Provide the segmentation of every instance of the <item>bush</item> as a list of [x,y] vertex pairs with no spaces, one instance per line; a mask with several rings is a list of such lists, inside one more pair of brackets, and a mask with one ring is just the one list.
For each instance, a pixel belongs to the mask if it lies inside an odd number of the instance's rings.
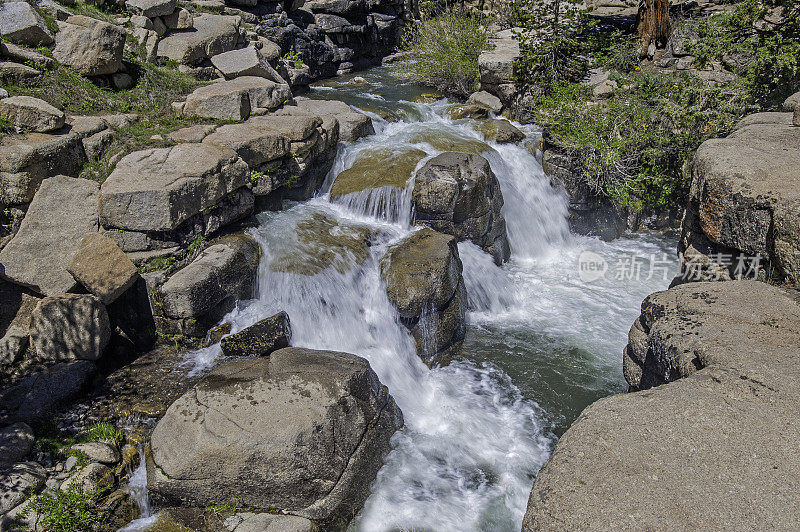
[[622,88],[604,105],[589,105],[588,87],[578,84],[550,86],[547,95],[537,99],[533,105],[537,123],[545,127],[551,140],[578,163],[581,176],[593,192],[611,199],[618,205],[636,211],[665,207],[684,203],[690,182],[686,170],[686,164],[703,141],[728,134],[741,117],[754,109],[746,92],[741,86],[710,87],[701,79],[688,73],[673,75],[658,73],[636,72],[630,75],[617,75],[616,80]]
[[489,34],[483,25],[483,21],[480,17],[469,14],[463,9],[456,8],[444,13],[418,22],[408,28],[403,36],[399,50],[406,53],[408,58],[398,65],[398,73],[403,77],[434,87],[443,92],[465,96],[475,91],[479,82],[478,59],[480,53],[491,48]]
[[83,532],[93,529],[104,520],[104,516],[97,511],[96,504],[98,497],[97,493],[85,493],[77,486],[73,485],[66,491],[57,488],[49,490],[40,495],[33,497],[28,505],[21,515],[22,519],[33,513],[37,516],[37,528],[51,532]]

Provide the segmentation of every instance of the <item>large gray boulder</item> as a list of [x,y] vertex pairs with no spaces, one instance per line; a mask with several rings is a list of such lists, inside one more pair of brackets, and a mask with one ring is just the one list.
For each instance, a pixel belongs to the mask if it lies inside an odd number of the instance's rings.
[[49,45],[54,41],[53,36],[47,26],[43,17],[36,12],[32,5],[24,1],[9,1],[0,4],[0,34],[9,41],[24,45],[31,46]]
[[322,100],[298,99],[296,103],[297,107],[312,114],[323,117],[328,116],[334,117],[339,123],[340,140],[346,142],[353,142],[358,139],[375,133],[371,118],[364,114],[355,111],[343,102],[336,100]]
[[237,333],[226,336],[221,339],[220,345],[224,354],[228,356],[266,356],[278,349],[288,347],[292,335],[289,317],[285,312],[280,312],[256,323]]
[[326,524],[343,524],[356,514],[369,494],[369,488],[390,448],[390,437],[402,424],[402,414],[366,360],[351,354],[286,347],[266,358],[245,359],[225,363],[213,370],[195,387],[172,404],[153,432],[148,455],[148,486],[157,504],[205,506],[222,501],[241,500],[242,504],[257,509],[281,510]]
[[[626,378],[636,386],[646,386],[641,378],[659,377],[647,385],[673,381],[648,390],[609,397],[589,405],[561,439],[535,480],[522,530],[606,530],[611,522],[618,530],[794,530],[800,506],[795,487],[800,484],[800,458],[796,449],[800,428],[796,415],[800,392],[797,369],[800,358],[800,306],[796,292],[752,281],[734,281],[723,283],[692,283],[651,295],[642,306],[643,339],[636,332],[626,351]],[[629,357],[641,357],[640,343],[647,354],[643,367],[631,372]]]
[[252,76],[265,78],[276,83],[283,84],[287,83],[272,67],[257,48],[250,46],[245,48],[225,52],[211,57],[211,63],[224,75],[226,79],[231,79],[244,76]]
[[249,117],[252,112],[259,109],[265,110],[272,110],[288,102],[292,96],[288,85],[276,83],[265,78],[252,76],[243,76],[232,80],[216,83],[198,88],[187,97],[182,109],[182,115],[225,120],[243,120]]
[[3,515],[25,501],[31,494],[35,494],[43,488],[48,474],[42,466],[34,462],[23,462],[4,470],[0,470],[0,515]]
[[105,305],[110,305],[135,283],[139,276],[137,269],[127,256],[114,241],[107,237],[98,233],[88,233],[82,239],[76,252],[67,269],[74,279],[95,296]]
[[141,231],[172,231],[186,220],[215,205],[229,194],[246,185],[249,177],[247,165],[232,150],[209,144],[180,144],[173,147],[150,149],[132,153],[122,158],[101,187],[100,210],[100,221],[103,227]]
[[27,96],[15,96],[0,100],[0,117],[4,118],[10,122],[18,132],[30,131],[44,133],[56,130],[62,127],[65,122],[65,116],[63,112],[43,100]]
[[412,194],[416,220],[440,232],[454,235],[459,240],[469,240],[493,256],[496,263],[500,264],[509,258],[510,253],[505,220],[502,214],[503,198],[499,183],[487,160],[482,155],[451,152],[447,152],[430,159],[416,174]]
[[178,322],[184,333],[195,336],[201,336],[235,306],[237,300],[249,299],[253,296],[260,254],[260,247],[251,237],[244,235],[233,235],[220,238],[200,253],[194,261],[171,276],[160,288],[160,303],[166,317]]
[[418,231],[399,243],[389,248],[380,265],[389,299],[398,310],[401,320],[410,330],[416,344],[418,354],[427,365],[446,364],[457,353],[465,334],[466,292],[462,275],[462,264],[458,253],[457,242],[454,237],[425,228]]
[[53,56],[60,62],[87,76],[96,76],[116,73],[121,67],[126,34],[123,29],[115,25],[85,16],[76,15],[68,18],[66,22],[59,22],[59,31],[56,35],[56,45],[53,51]]
[[77,285],[67,269],[77,250],[80,242],[86,233],[97,232],[98,200],[99,185],[95,182],[84,179],[57,176],[45,180],[36,194],[16,235],[0,252],[1,276],[13,282],[30,288],[44,295],[52,295],[71,291]]
[[240,33],[241,18],[237,16],[203,14],[193,18],[193,30],[172,32],[158,42],[157,55],[185,64],[192,64],[225,52],[235,49],[240,38]]
[[150,18],[152,18],[170,15],[176,10],[176,0],[125,0],[125,6],[130,13]]
[[[726,138],[706,141],[698,148],[693,165],[693,178],[687,211],[683,221],[679,250],[684,256],[689,280],[727,280],[743,274],[739,257],[743,257],[747,266],[756,258],[762,276],[770,273],[776,280],[797,283],[800,279],[800,129],[780,120],[779,114],[745,122]],[[718,257],[727,257],[726,264],[715,264]]]
[[16,423],[0,429],[0,469],[3,469],[23,460],[28,454],[32,450],[35,438],[31,427],[24,423]]
[[109,317],[105,307],[95,296],[86,294],[63,294],[44,298],[40,301],[34,310],[31,319],[31,343],[35,348],[37,358],[49,361],[96,360],[100,358],[111,337]]

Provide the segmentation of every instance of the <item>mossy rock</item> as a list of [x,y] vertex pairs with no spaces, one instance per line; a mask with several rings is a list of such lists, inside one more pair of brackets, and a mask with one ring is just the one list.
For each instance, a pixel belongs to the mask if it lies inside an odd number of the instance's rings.
[[283,253],[279,252],[269,265],[271,271],[313,276],[330,267],[341,273],[345,273],[368,258],[370,245],[374,235],[373,230],[366,226],[351,224],[343,224],[328,215],[317,213],[310,218],[299,222],[296,229],[297,242]]
[[442,95],[437,93],[430,92],[428,93],[423,93],[414,98],[413,101],[416,103],[432,103],[439,100],[443,97]]
[[469,104],[458,104],[449,107],[446,112],[450,118],[454,120],[470,118],[468,119],[483,119],[488,118],[489,110],[481,106]]
[[426,143],[430,145],[435,149],[444,152],[451,151],[465,153],[474,153],[478,154],[494,149],[484,142],[477,139],[464,137],[445,131],[430,129],[415,134],[411,137],[410,142],[415,143]]
[[520,130],[514,126],[509,121],[502,119],[491,119],[479,125],[477,128],[484,136],[486,140],[491,140],[500,143],[510,143],[519,142],[525,139],[526,135]]
[[176,522],[172,517],[165,513],[159,515],[157,520],[153,525],[146,529],[146,532],[191,532],[193,530]]
[[347,194],[387,186],[403,188],[412,175],[418,164],[427,154],[422,150],[411,148],[392,149],[388,148],[380,148],[372,150],[364,150],[356,158],[352,166],[338,175],[331,189],[330,195],[331,199]]

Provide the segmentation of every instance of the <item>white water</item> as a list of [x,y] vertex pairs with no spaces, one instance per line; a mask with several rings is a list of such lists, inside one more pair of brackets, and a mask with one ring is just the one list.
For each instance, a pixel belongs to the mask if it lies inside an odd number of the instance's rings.
[[131,497],[137,504],[141,513],[140,517],[119,530],[119,532],[137,532],[144,531],[151,527],[156,522],[158,518],[157,514],[153,514],[150,502],[147,486],[147,476],[143,448],[139,447],[140,464],[131,474],[127,489]]
[[[228,316],[235,332],[282,309],[289,314],[293,331],[292,345],[351,352],[367,358],[404,413],[406,426],[393,437],[393,449],[380,472],[365,507],[350,527],[355,530],[519,530],[531,484],[554,444],[553,430],[594,398],[623,389],[620,353],[643,296],[668,284],[661,279],[615,280],[611,271],[603,280],[585,284],[578,278],[577,259],[582,250],[592,250],[613,263],[629,254],[666,253],[669,246],[654,237],[629,237],[607,244],[594,239],[571,236],[566,225],[566,199],[553,190],[536,159],[521,146],[494,146],[486,155],[501,184],[513,259],[500,269],[480,249],[466,242],[459,245],[471,310],[464,359],[443,368],[427,369],[415,354],[413,343],[386,295],[377,265],[387,246],[411,233],[406,189],[401,195],[361,196],[356,201],[331,204],[324,195],[286,210],[259,214],[260,227],[252,232],[263,246],[264,257],[260,266],[258,299],[242,304]],[[392,123],[376,121],[377,134],[340,149],[331,178],[350,165],[361,149],[417,147],[431,156],[440,153],[429,144],[414,141],[425,131],[468,139],[481,139],[467,120],[454,122],[443,117],[444,101],[433,104],[401,104],[422,120]],[[308,264],[311,258],[297,237],[297,227],[316,216],[334,220],[340,224],[329,232],[352,234],[369,229],[371,246],[365,259],[347,248],[341,252],[346,268],[329,267],[312,276],[271,270],[270,265],[294,250],[296,265]],[[215,363],[220,347],[213,346],[191,355],[195,371],[203,371]],[[372,77],[373,93],[388,87]],[[572,398],[587,389],[586,397]]]

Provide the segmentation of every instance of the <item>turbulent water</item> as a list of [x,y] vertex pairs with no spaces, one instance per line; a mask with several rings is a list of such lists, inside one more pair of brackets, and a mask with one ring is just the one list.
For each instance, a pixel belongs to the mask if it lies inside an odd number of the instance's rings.
[[[413,104],[421,90],[393,79],[384,69],[362,73],[369,85],[358,85],[340,78],[312,91],[312,97],[341,99],[373,116],[377,134],[341,148],[332,173],[318,198],[259,216],[260,226],[252,232],[264,248],[257,300],[242,303],[229,317],[235,332],[282,309],[289,314],[293,331],[292,345],[350,352],[367,358],[404,413],[405,427],[393,436],[393,449],[380,472],[365,507],[350,527],[354,530],[519,530],[532,481],[561,433],[585,406],[601,396],[624,390],[620,353],[643,296],[665,287],[676,270],[672,244],[653,236],[628,236],[609,243],[568,233],[566,199],[551,187],[535,157],[524,146],[491,144],[485,155],[501,184],[513,258],[500,268],[486,254],[470,243],[459,244],[469,301],[468,328],[462,359],[442,368],[427,369],[415,354],[414,344],[389,301],[379,273],[379,261],[387,246],[411,234],[410,187],[400,192],[389,189],[340,202],[330,202],[327,193],[334,177],[366,150],[418,148],[431,157],[447,147],[438,142],[446,138],[450,147],[483,141],[470,120],[453,121],[445,117],[446,100]],[[604,279],[580,280],[578,261],[589,250],[608,262]],[[218,345],[193,353],[188,362],[201,372],[218,361]],[[536,132],[530,127],[524,130],[535,140]]]

